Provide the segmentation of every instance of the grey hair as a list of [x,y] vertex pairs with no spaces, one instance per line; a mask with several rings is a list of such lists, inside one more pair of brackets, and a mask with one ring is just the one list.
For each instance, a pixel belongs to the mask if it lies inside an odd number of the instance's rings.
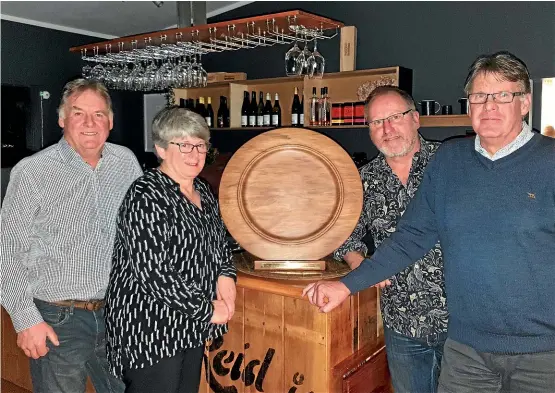
[[62,97],[58,109],[58,114],[60,118],[65,118],[64,108],[68,101],[69,97],[76,93],[81,93],[88,90],[93,91],[97,93],[103,97],[107,105],[110,115],[113,115],[112,106],[112,101],[108,91],[104,84],[98,81],[94,80],[88,80],[81,78],[68,82],[64,87]]
[[483,74],[492,74],[496,76],[498,80],[503,81],[518,82],[525,93],[531,93],[530,80],[530,75],[525,63],[514,55],[507,51],[502,51],[489,55],[480,55],[469,68],[469,72],[464,85],[464,90],[467,95],[470,94],[470,90],[473,82],[478,75]]
[[414,100],[410,94],[396,86],[390,85],[383,85],[375,88],[368,96],[365,101],[365,114],[368,119],[369,115],[369,109],[372,102],[378,97],[392,93],[396,94],[402,98],[407,104],[410,109],[416,110],[416,106]]
[[190,137],[200,138],[209,144],[210,136],[210,131],[204,118],[198,114],[188,109],[173,106],[163,109],[157,113],[152,124],[152,140],[155,145],[165,149],[168,147],[168,143],[174,139],[178,139]]

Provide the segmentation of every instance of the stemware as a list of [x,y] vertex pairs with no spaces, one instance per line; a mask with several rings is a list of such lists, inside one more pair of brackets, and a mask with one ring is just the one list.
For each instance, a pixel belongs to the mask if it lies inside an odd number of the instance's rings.
[[314,49],[307,61],[308,66],[307,66],[309,78],[322,78],[324,73],[325,67],[325,60],[323,56],[318,52],[317,45],[317,39],[314,39]]
[[308,74],[308,59],[312,54],[308,48],[308,39],[306,35],[304,36],[305,42],[305,43],[304,47],[302,51],[299,55],[296,60],[297,64],[298,75],[304,75]]
[[297,41],[297,34],[295,34],[295,39],[293,47],[288,50],[285,55],[285,67],[287,76],[293,76],[300,75],[300,71],[298,67],[298,63],[297,60],[299,56],[302,52],[298,46]]

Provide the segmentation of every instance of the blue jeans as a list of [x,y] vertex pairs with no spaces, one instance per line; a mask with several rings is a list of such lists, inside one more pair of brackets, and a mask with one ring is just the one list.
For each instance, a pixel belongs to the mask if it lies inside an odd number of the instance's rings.
[[447,332],[439,335],[433,334],[424,339],[418,339],[402,335],[384,326],[384,334],[388,364],[395,393],[436,393],[437,389],[441,362],[443,353],[443,346],[447,336]]
[[35,303],[43,318],[54,330],[61,345],[55,346],[47,339],[49,351],[47,355],[36,360],[30,359],[33,387],[34,393],[85,393],[87,375],[89,375],[97,393],[123,393],[125,384],[110,373],[106,353],[104,308],[97,311],[89,311],[72,307],[62,307],[35,299]]

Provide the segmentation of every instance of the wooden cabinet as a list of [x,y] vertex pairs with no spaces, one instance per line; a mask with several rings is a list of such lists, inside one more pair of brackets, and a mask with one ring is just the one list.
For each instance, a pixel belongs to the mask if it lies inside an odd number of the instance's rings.
[[[206,355],[200,392],[233,392],[244,393],[269,392],[312,393],[369,392],[368,387],[375,385],[374,393],[380,392],[379,388],[389,386],[389,376],[383,350],[383,329],[379,306],[379,296],[377,288],[370,288],[350,297],[341,305],[328,314],[321,313],[302,296],[302,288],[309,282],[305,281],[279,280],[262,278],[238,273],[237,296],[235,315],[229,324],[229,331],[222,339],[212,343]],[[387,389],[380,393],[388,393]],[[364,367],[359,366],[364,361]]]
[[[175,104],[179,104],[179,98],[186,98],[211,97],[213,109],[216,115],[219,108],[219,96],[226,96],[228,100],[228,105],[230,112],[230,130],[242,129],[240,118],[244,91],[256,91],[258,100],[260,91],[271,94],[272,105],[277,92],[279,96],[282,115],[282,127],[291,126],[291,108],[295,86],[299,89],[300,94],[304,93],[305,127],[313,129],[346,129],[367,128],[367,125],[309,127],[309,99],[312,93],[312,88],[316,87],[319,96],[321,87],[327,87],[332,102],[358,102],[357,91],[358,87],[364,82],[377,80],[383,77],[394,79],[396,85],[412,93],[412,70],[399,66],[382,68],[341,72],[324,74],[323,78],[293,77],[288,77],[222,82],[211,84],[204,88],[174,89]],[[441,115],[437,116],[421,116],[421,127],[447,127],[470,126],[470,120],[468,115]],[[246,129],[268,130],[268,127],[250,127]]]

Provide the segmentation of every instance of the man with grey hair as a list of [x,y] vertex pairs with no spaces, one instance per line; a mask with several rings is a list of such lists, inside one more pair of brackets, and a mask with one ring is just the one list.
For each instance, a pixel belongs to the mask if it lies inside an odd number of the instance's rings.
[[[333,255],[337,260],[344,259],[352,269],[357,268],[364,259],[368,249],[362,240],[370,232],[375,246],[379,245],[395,231],[396,225],[420,185],[426,167],[441,143],[427,141],[419,135],[419,116],[411,95],[395,86],[379,86],[372,91],[366,99],[365,109],[369,123],[370,139],[380,152],[378,156],[359,170],[364,187],[363,211],[353,232],[347,240]],[[384,324],[384,335],[388,364],[395,393],[436,392],[444,343],[446,338],[448,317],[443,276],[443,255],[439,244],[435,244],[426,255],[388,280],[389,286],[384,283],[380,298],[381,312]]]
[[324,312],[330,311],[352,294],[383,280],[425,254],[439,237],[444,253],[446,292],[450,317],[439,383],[439,391],[446,393],[542,393],[555,391],[555,287],[552,282],[555,272],[555,176],[555,140],[533,132],[523,120],[531,106],[530,78],[526,65],[515,56],[506,51],[481,56],[471,65],[465,86],[469,103],[472,126],[478,136],[445,142],[438,150],[428,166],[419,190],[397,226],[397,231],[381,244],[371,258],[364,260],[360,267],[338,281],[312,283],[303,292]]
[[105,345],[104,299],[110,273],[117,212],[124,196],[131,183],[142,174],[141,167],[130,150],[106,141],[114,123],[109,93],[101,83],[79,79],[66,84],[59,108],[59,125],[63,130],[63,136],[58,143],[22,160],[13,168],[1,214],[2,304],[10,315],[17,334],[17,344],[30,359],[34,392],[84,393],[88,375],[97,392],[123,392],[123,383],[109,374]]

